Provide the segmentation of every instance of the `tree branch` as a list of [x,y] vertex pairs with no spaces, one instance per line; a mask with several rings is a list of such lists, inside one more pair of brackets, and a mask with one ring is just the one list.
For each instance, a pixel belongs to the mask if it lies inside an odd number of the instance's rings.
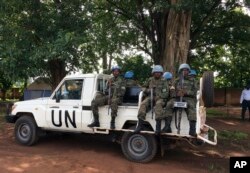
[[210,19],[214,14],[213,13],[216,8],[220,5],[221,1],[222,0],[216,0],[213,5],[210,9],[206,16],[205,16],[201,22],[200,26],[197,27],[195,31],[194,29],[194,32],[191,33],[191,38],[190,49],[193,49],[195,46],[197,42],[198,38],[200,35],[205,25],[207,25],[207,24]]

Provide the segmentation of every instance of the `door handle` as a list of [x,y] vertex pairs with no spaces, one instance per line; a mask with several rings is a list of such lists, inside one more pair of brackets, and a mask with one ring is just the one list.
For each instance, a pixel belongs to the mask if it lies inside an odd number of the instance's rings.
[[53,107],[49,107],[52,108],[59,108],[59,106],[51,106]]
[[79,108],[79,106],[73,106],[73,108]]

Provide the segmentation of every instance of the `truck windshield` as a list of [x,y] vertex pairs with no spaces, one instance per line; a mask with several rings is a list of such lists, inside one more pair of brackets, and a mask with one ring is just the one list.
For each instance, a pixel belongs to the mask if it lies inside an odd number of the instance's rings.
[[61,100],[65,99],[72,100],[80,100],[81,98],[82,92],[83,80],[81,79],[77,79],[79,80],[67,80],[62,84],[57,93],[61,94],[59,96]]

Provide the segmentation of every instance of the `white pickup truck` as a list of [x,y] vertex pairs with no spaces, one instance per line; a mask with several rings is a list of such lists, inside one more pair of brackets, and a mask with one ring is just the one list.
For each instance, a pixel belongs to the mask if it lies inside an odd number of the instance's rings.
[[145,129],[139,133],[133,133],[133,129],[136,127],[138,110],[143,94],[139,87],[135,87],[127,88],[123,104],[119,106],[118,115],[115,121],[116,129],[110,130],[110,121],[111,117],[108,113],[109,105],[106,105],[99,108],[99,115],[100,127],[90,128],[87,125],[91,123],[93,119],[91,108],[91,103],[92,99],[104,93],[104,87],[106,82],[111,76],[102,74],[84,74],[75,76],[66,76],[61,82],[49,98],[43,98],[26,101],[16,102],[12,107],[11,113],[5,117],[8,123],[15,123],[15,128],[14,133],[16,141],[21,144],[29,146],[36,143],[42,132],[50,131],[73,132],[96,134],[115,134],[116,141],[120,143],[123,152],[127,159],[137,162],[147,162],[153,159],[157,152],[157,150],[164,151],[164,146],[168,141],[185,140],[191,144],[198,142],[208,143],[212,145],[217,145],[217,133],[213,128],[205,124],[206,116],[206,111],[204,104],[207,100],[202,98],[202,93],[207,96],[208,100],[212,98],[211,93],[207,93],[202,90],[213,84],[211,78],[210,72],[200,80],[201,86],[197,96],[197,122],[196,129],[198,136],[195,138],[189,135],[189,123],[185,111],[182,111],[181,118],[176,118],[178,114],[174,115],[171,126],[173,133],[163,133],[158,136],[154,134],[155,126],[155,121],[150,110],[146,117]]

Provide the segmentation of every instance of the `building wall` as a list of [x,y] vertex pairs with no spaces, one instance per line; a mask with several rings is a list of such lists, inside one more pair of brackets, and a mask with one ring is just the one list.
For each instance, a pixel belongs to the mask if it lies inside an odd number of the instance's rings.
[[231,106],[240,106],[240,103],[239,103],[242,90],[243,89],[233,88],[215,88],[214,91],[214,106],[222,106],[226,105]]

